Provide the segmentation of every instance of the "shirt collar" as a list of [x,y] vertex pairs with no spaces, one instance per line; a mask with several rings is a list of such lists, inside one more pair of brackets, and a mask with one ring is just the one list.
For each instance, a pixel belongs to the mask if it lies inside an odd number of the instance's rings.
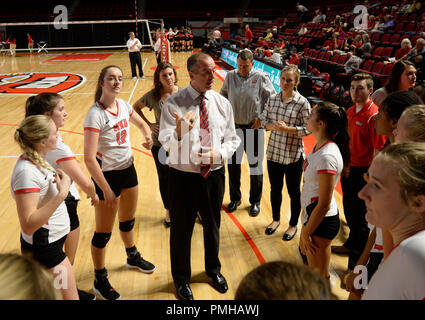
[[[196,90],[193,88],[191,84],[190,83],[188,87],[187,87],[189,95],[190,95],[193,100],[194,100],[198,99],[201,94]],[[204,94],[205,97],[208,101],[209,91],[206,91]]]

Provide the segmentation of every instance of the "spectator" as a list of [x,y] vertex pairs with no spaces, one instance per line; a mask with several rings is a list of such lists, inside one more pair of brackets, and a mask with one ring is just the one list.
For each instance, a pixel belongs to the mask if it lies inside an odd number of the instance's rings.
[[378,16],[378,20],[375,24],[371,31],[371,33],[384,33],[384,18],[382,16]]
[[266,34],[264,38],[264,40],[269,42],[270,41],[273,39],[273,34],[270,28],[268,28]]
[[400,45],[400,49],[396,51],[395,55],[396,63],[409,53],[412,49],[411,41],[407,38],[406,38],[402,40]]
[[347,53],[348,59],[344,65],[345,73],[347,74],[351,74],[354,68],[359,68],[362,60],[361,56],[363,55],[363,51],[361,48],[357,48],[352,52],[354,53],[349,52],[348,55]]
[[333,33],[333,37],[329,45],[323,48],[332,51],[340,49],[342,42],[339,38],[339,34],[340,33],[337,32]]
[[276,62],[274,63],[282,64],[282,55],[280,53],[280,49],[276,47],[276,48],[273,49],[273,53],[271,57],[270,57],[272,61]]
[[362,35],[362,39],[363,45],[362,43],[361,49],[363,50],[363,54],[371,54],[372,48],[372,46],[370,40],[370,36],[366,33]]
[[292,47],[290,51],[290,56],[291,56],[289,61],[289,65],[290,64],[298,66],[300,62],[300,60],[297,54],[297,51],[295,47]]
[[316,16],[313,18],[312,23],[316,24],[320,24],[324,23],[326,19],[326,15],[322,13],[323,12],[319,9],[318,8],[315,12]]
[[423,64],[425,51],[425,40],[424,38],[421,38],[417,39],[415,47],[403,58],[400,59],[406,59],[413,62],[417,68],[421,68]]
[[384,18],[384,23],[383,28],[382,26],[384,32],[386,32],[393,29],[395,25],[393,18],[391,15],[386,15]]
[[406,91],[415,86],[416,82],[416,73],[417,71],[414,65],[410,61],[406,60],[401,60],[395,64],[393,68],[389,78],[385,86],[379,89],[372,94],[372,99],[376,105],[381,106],[382,103],[389,94],[396,91]]
[[299,36],[302,36],[308,33],[308,30],[305,23],[303,24],[302,25],[298,33]]
[[245,27],[245,44],[248,48],[251,43],[253,38],[253,36],[252,31],[250,29],[248,24],[246,24]]

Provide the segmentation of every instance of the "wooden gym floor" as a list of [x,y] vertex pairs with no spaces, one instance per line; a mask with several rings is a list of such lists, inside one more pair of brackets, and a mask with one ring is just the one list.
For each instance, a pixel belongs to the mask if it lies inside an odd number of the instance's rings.
[[[223,275],[228,279],[229,291],[225,294],[220,294],[209,285],[204,270],[202,226],[196,223],[192,239],[192,288],[195,299],[210,300],[232,300],[238,285],[244,275],[264,262],[279,260],[302,263],[298,251],[299,233],[289,242],[282,241],[282,237],[289,220],[289,200],[285,186],[281,215],[281,225],[274,235],[268,236],[263,232],[272,219],[270,200],[270,187],[265,160],[263,192],[260,216],[253,218],[248,215],[249,175],[248,166],[245,157],[242,168],[242,205],[232,215],[222,211],[220,254]],[[117,221],[107,248],[106,265],[111,283],[125,300],[176,300],[171,274],[169,252],[169,231],[163,224],[165,213],[160,196],[156,171],[151,153],[140,146],[143,140],[140,133],[133,126],[131,133],[131,139],[139,181],[139,197],[135,228],[136,245],[144,258],[157,265],[155,272],[148,275],[125,268],[126,255],[119,233]],[[77,156],[78,161],[83,165],[83,122],[87,111],[93,103],[96,82],[100,71],[104,66],[112,64],[120,66],[124,73],[124,87],[119,97],[133,104],[153,86],[153,75],[156,61],[152,52],[142,52],[145,80],[132,80],[128,53],[121,50],[98,53],[107,55],[97,59],[69,56],[79,52],[50,52],[46,54],[32,54],[18,52],[16,57],[0,55],[0,86],[11,80],[1,79],[3,74],[38,72],[57,72],[74,73],[85,77],[85,81],[77,87],[62,93],[68,115],[64,127],[60,130],[63,138]],[[25,102],[30,94],[7,94],[0,91],[0,184],[4,186],[0,191],[0,234],[0,253],[20,253],[19,235],[20,229],[15,204],[11,196],[9,185],[12,171],[20,150],[12,138],[16,127],[23,119]],[[80,222],[80,240],[74,266],[78,288],[92,292],[93,283],[93,265],[91,260],[90,245],[95,226],[94,210],[81,191],[82,198],[78,208]],[[340,299],[347,299],[348,293],[340,287],[340,276],[347,266],[347,256],[331,256],[331,275],[332,289]],[[172,62],[178,69],[178,86],[186,87],[190,80],[186,70],[186,63],[189,53],[172,53]],[[343,217],[341,194],[335,193],[343,224],[334,244],[341,244],[347,236],[348,230]],[[314,137],[305,138],[307,153],[314,144]],[[222,84],[221,77],[216,77],[213,90],[220,91]],[[228,183],[226,178],[226,191],[223,205],[229,203]],[[154,120],[153,113],[144,111],[150,120]],[[24,75],[12,76],[13,82]]]

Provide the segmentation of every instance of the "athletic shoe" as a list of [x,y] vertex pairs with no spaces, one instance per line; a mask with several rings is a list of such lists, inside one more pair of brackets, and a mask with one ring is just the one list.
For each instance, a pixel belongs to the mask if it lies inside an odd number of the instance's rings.
[[95,279],[94,284],[93,291],[100,296],[105,300],[119,300],[121,297],[119,293],[113,289],[109,282],[107,277],[102,277],[98,279]]
[[133,77],[133,80],[137,80],[138,78],[137,77]]
[[78,294],[80,300],[96,300],[96,296],[94,294],[87,292],[84,291],[77,288]]
[[137,269],[144,273],[152,273],[156,268],[153,264],[145,260],[141,257],[139,252],[138,251],[136,256],[132,258],[127,258],[127,260],[126,267],[132,269]]

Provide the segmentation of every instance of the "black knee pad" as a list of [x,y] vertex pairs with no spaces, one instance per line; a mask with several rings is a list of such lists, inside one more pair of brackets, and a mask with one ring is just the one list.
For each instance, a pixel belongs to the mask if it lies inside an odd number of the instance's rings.
[[119,227],[120,231],[124,232],[128,232],[132,230],[134,227],[135,221],[134,217],[132,220],[121,222],[119,223]]
[[93,237],[92,240],[92,245],[97,248],[105,248],[106,244],[109,242],[111,235],[111,233],[99,233],[95,232]]

